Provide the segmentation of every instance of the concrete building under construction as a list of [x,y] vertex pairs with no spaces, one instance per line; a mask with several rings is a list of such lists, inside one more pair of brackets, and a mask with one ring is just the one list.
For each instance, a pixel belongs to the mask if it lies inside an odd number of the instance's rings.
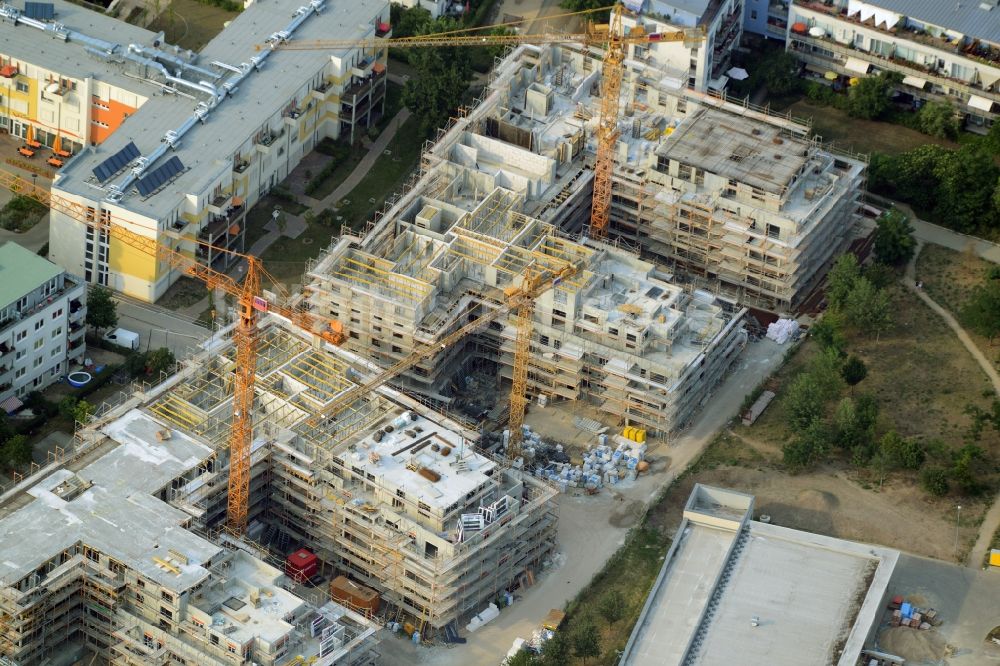
[[[350,335],[346,346],[388,367],[424,344],[434,345],[471,321],[503,303],[505,292],[520,285],[527,273],[558,273],[572,266],[572,275],[535,300],[528,388],[530,398],[585,401],[624,423],[666,434],[688,423],[729,367],[743,343],[743,302],[781,309],[793,308],[814,285],[850,230],[864,162],[847,156],[833,156],[807,137],[809,127],[658,82],[655,67],[629,60],[613,188],[612,244],[577,238],[588,217],[593,178],[591,167],[600,60],[580,47],[522,46],[499,63],[480,104],[443,131],[424,153],[419,176],[362,235],[347,232],[310,267],[305,300],[318,313],[341,321]],[[497,364],[499,378],[511,377],[517,332],[513,313],[469,335],[463,344],[447,346],[406,372],[404,387],[429,399],[447,402],[451,378],[478,358]],[[640,253],[683,271],[683,275],[639,257]]]
[[[36,663],[45,656],[85,648],[119,664],[241,664],[368,664],[374,659],[375,629],[370,620],[407,619],[424,634],[479,609],[514,584],[529,584],[556,541],[555,489],[474,449],[479,432],[387,387],[364,395],[342,408],[331,411],[330,404],[373,370],[368,362],[345,350],[321,344],[289,323],[272,316],[260,324],[248,532],[240,541],[219,528],[225,523],[235,349],[225,330],[162,385],[123,394],[121,403],[78,431],[73,452],[0,497],[0,654],[20,664]],[[286,553],[304,546],[317,556],[323,581],[343,574],[381,594],[377,604],[362,608],[315,594],[328,588],[299,588],[267,559],[280,566]]]

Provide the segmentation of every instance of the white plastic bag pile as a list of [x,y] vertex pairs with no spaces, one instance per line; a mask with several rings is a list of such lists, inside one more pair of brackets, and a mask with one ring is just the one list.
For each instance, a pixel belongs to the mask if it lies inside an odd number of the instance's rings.
[[796,335],[799,329],[799,325],[797,321],[793,319],[779,319],[768,326],[766,337],[775,341],[779,344],[783,344]]

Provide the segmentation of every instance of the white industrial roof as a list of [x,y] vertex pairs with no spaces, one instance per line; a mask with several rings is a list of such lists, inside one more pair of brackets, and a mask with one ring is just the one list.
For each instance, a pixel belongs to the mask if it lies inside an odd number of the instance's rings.
[[836,664],[853,666],[872,626],[882,609],[882,600],[899,553],[895,551],[752,521],[752,496],[696,485],[681,525],[624,653],[623,662],[633,666],[668,666],[684,664],[740,664],[744,666],[797,666],[801,664]]

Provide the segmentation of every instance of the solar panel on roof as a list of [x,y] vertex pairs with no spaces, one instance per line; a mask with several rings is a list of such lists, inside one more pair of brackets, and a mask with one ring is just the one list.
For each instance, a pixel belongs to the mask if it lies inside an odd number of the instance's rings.
[[178,157],[173,156],[162,165],[144,175],[143,177],[136,181],[136,187],[142,197],[148,196],[164,185],[184,170],[184,167]]
[[29,18],[40,20],[53,20],[55,15],[53,3],[31,2],[25,2],[25,6],[24,15]]
[[102,184],[111,178],[125,167],[133,160],[142,154],[131,140],[127,145],[93,169],[94,175],[97,179]]

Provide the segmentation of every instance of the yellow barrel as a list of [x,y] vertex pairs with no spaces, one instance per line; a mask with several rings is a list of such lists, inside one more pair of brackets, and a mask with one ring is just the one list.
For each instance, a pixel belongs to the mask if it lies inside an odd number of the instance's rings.
[[646,432],[643,428],[636,431],[635,441],[638,443],[644,443],[646,440]]
[[626,426],[623,431],[623,435],[626,439],[633,440],[635,428],[630,426]]

